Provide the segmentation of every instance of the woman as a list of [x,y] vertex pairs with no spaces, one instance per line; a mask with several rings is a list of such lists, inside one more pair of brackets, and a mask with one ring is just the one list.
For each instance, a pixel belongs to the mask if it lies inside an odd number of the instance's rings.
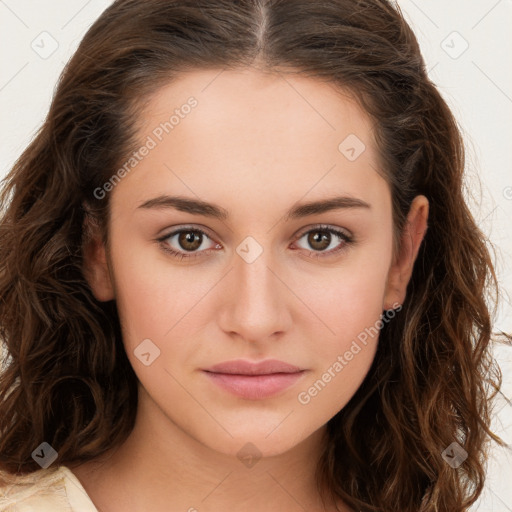
[[465,511],[482,492],[487,441],[501,441],[489,428],[489,402],[501,381],[490,351],[492,326],[485,298],[495,277],[485,240],[465,204],[462,192],[464,148],[455,119],[427,75],[416,39],[397,7],[385,1],[235,0],[117,0],[91,27],[63,74],[44,126],[8,175],[3,191],[0,237],[0,327],[9,356],[0,380],[0,458],[4,482],[0,510],[149,511],[171,510],[326,511]]

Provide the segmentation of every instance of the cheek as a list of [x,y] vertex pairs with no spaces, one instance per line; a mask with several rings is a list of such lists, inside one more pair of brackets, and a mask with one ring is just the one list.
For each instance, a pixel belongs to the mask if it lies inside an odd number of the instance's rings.
[[137,260],[117,261],[115,270],[116,296],[118,311],[132,343],[141,338],[152,338],[162,340],[172,332],[177,332],[185,326],[191,327],[194,314],[194,308],[204,299],[212,285],[212,279],[206,274],[201,274],[196,271],[193,276],[176,268],[171,269],[168,265],[159,265],[157,261],[150,264],[138,264]]
[[[112,247],[117,308],[120,319],[125,350],[133,368],[141,382],[159,396],[165,388],[167,394],[180,393],[180,389],[172,386],[174,381],[164,369],[172,373],[193,371],[201,361],[208,360],[206,355],[215,350],[215,345],[207,342],[211,339],[204,331],[210,328],[216,317],[219,299],[212,299],[218,293],[220,276],[207,265],[184,268],[169,263],[165,254],[155,256],[155,251],[144,248],[141,243],[140,249],[134,248],[129,252],[114,252],[116,246]],[[158,356],[147,368],[138,356],[146,345]]]
[[357,338],[350,342],[344,343],[325,358],[319,369],[298,391],[296,399],[299,405],[302,414],[317,418],[323,425],[344,408],[357,391],[368,373],[374,358],[377,346],[375,338],[372,342],[361,343]]
[[380,250],[354,251],[341,261],[338,266],[323,273],[316,273],[302,280],[302,284],[297,280],[294,285],[298,293],[317,315],[321,322],[322,334],[326,335],[324,346],[330,350],[341,347],[360,333],[364,328],[374,324],[381,314],[391,256],[391,249],[387,250],[385,243]]
[[308,351],[311,356],[313,371],[310,377],[304,384],[297,395],[297,400],[300,405],[305,407],[309,414],[327,421],[346,405],[359,388],[370,368],[376,353],[382,308],[382,285],[370,282],[365,285],[359,281],[355,282],[347,278],[343,291],[330,294],[332,299],[329,303],[327,294],[322,297],[324,304],[317,302],[317,306],[322,313],[324,322],[329,328],[321,330],[322,335],[317,335],[312,331],[308,337],[310,344]]
[[[391,246],[386,250],[387,244],[383,243],[380,250],[357,253],[356,258],[347,258],[337,270],[311,280],[299,293],[317,314],[321,322],[310,316],[309,327],[303,321],[303,328],[310,329],[308,338],[310,342],[309,352],[314,358],[314,373],[301,389],[297,398],[299,403],[304,406],[312,413],[328,418],[343,408],[357,390],[367,374],[374,358],[377,347],[387,275],[391,257]],[[314,322],[316,331],[310,327]]]

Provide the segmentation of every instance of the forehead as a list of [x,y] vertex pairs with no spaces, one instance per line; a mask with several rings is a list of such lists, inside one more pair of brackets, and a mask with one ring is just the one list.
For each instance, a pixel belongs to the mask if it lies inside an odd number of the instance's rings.
[[[251,68],[235,70],[197,70],[184,73],[172,82],[156,91],[149,99],[143,116],[145,124],[143,132],[153,127],[160,120],[168,120],[170,114],[184,106],[189,98],[193,97],[198,102],[190,116],[193,120],[196,136],[206,136],[210,139],[225,140],[227,135],[234,137],[238,143],[257,136],[261,140],[274,141],[277,134],[280,138],[304,137],[296,140],[296,149],[310,137],[327,137],[326,143],[335,143],[348,130],[362,138],[369,139],[373,130],[373,125],[368,115],[358,104],[351,92],[315,78],[284,72],[265,72]],[[172,135],[178,135],[186,130],[176,125]],[[244,151],[250,149],[248,144]],[[186,127],[186,123],[178,123]]]
[[197,70],[181,74],[176,80],[161,88],[148,99],[139,122],[139,144],[149,143],[152,147],[116,189],[130,189],[133,198],[165,191],[203,197],[215,192],[216,197],[235,194],[243,205],[251,204],[256,196],[264,194],[269,201],[286,198],[298,200],[306,194],[325,195],[334,189],[338,192],[369,199],[382,191],[383,181],[379,174],[379,160],[374,141],[374,127],[369,117],[348,92],[316,79],[289,73],[267,73],[253,69],[234,70]]

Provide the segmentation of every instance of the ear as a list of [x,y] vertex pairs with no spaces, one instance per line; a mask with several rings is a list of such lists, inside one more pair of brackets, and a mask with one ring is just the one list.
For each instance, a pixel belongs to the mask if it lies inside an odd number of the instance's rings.
[[111,275],[109,269],[107,255],[105,245],[103,242],[98,224],[90,214],[86,213],[83,226],[84,237],[83,250],[83,270],[84,276],[88,283],[95,298],[99,301],[106,302],[115,298]]
[[420,195],[416,197],[411,204],[404,229],[401,236],[400,247],[389,270],[384,299],[383,309],[395,309],[398,304],[403,304],[406,296],[406,289],[412,274],[414,264],[422,241],[426,233],[429,207],[429,202],[425,196]]

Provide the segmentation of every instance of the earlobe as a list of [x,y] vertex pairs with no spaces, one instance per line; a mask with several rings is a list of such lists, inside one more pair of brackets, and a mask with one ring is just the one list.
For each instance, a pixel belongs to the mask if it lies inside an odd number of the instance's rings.
[[429,206],[429,202],[425,196],[420,195],[415,198],[412,203],[408,214],[406,224],[402,233],[399,250],[388,273],[388,278],[384,300],[383,309],[393,309],[398,304],[403,304],[405,299],[407,286],[412,275],[414,265],[419,249],[427,230],[427,225]]
[[84,219],[84,223],[83,227],[84,231],[83,258],[83,270],[84,276],[89,285],[94,296],[99,301],[106,302],[114,299],[115,297],[112,281],[109,269],[105,245],[101,239],[97,225],[88,214]]

